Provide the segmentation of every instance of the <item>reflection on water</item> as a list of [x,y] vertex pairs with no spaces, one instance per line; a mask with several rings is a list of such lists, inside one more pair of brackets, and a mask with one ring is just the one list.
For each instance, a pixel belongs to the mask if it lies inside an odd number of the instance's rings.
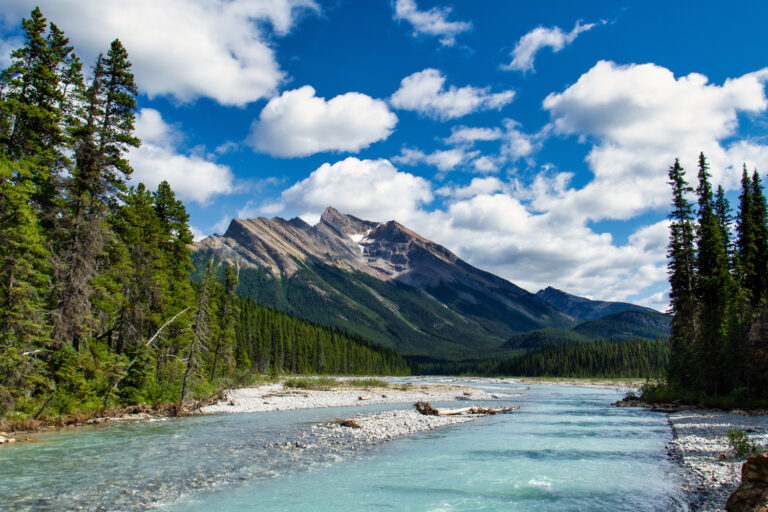
[[[580,510],[675,510],[676,467],[666,459],[664,447],[670,436],[665,416],[636,409],[610,407],[619,393],[602,389],[493,383],[494,392],[516,392],[523,396],[497,400],[499,406],[516,404],[522,408],[513,414],[492,416],[470,423],[393,441],[354,453],[343,446],[312,446],[311,425],[340,416],[406,406],[396,405],[197,417],[83,429],[41,435],[42,443],[24,443],[0,450],[0,508],[8,506],[10,510],[141,510],[158,506],[168,510],[453,510]],[[276,443],[299,439],[308,446],[294,449],[273,448]]]

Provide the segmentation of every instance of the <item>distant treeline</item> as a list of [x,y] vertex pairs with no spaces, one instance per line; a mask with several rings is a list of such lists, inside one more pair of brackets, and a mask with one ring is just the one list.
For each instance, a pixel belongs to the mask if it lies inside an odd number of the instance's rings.
[[408,363],[394,351],[370,344],[360,337],[347,334],[337,329],[305,321],[268,307],[260,305],[249,299],[237,298],[239,312],[236,330],[235,359],[238,365],[263,374],[275,373],[310,374],[404,375],[409,373]]
[[657,378],[665,375],[670,353],[669,341],[665,340],[634,340],[623,342],[609,342],[575,343],[560,345],[552,345],[496,359],[454,362],[450,361],[435,362],[419,361],[414,362],[419,372],[429,374],[448,374],[489,376],[572,377],[637,378]]

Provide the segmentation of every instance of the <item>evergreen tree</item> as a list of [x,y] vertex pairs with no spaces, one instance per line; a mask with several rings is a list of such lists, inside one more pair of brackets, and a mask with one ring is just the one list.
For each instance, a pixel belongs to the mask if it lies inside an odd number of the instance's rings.
[[699,184],[697,188],[699,210],[698,215],[697,246],[697,294],[700,305],[694,360],[699,387],[715,394],[722,389],[725,378],[724,358],[729,310],[733,300],[733,286],[731,281],[730,266],[722,233],[721,223],[715,211],[715,203],[710,182],[709,167],[702,152],[699,158]]
[[668,246],[670,293],[671,311],[674,315],[671,328],[671,347],[672,355],[668,375],[670,383],[686,388],[690,384],[691,372],[691,348],[695,340],[697,317],[695,286],[695,259],[693,217],[693,208],[685,196],[693,190],[685,180],[684,170],[676,158],[674,165],[669,168],[668,174],[673,194],[672,211],[670,215],[670,238]]
[[739,198],[739,208],[736,220],[737,239],[736,244],[738,259],[737,275],[744,290],[753,304],[757,304],[759,300],[759,277],[756,273],[758,265],[757,230],[755,224],[752,181],[747,172],[746,164],[742,170],[741,191]]
[[731,259],[733,256],[733,243],[731,233],[731,226],[734,219],[731,213],[730,203],[725,196],[725,192],[722,186],[719,185],[715,195],[714,210],[721,232],[721,237],[726,248],[726,251]]
[[200,367],[200,359],[203,353],[207,351],[207,346],[209,339],[209,334],[210,328],[209,321],[211,314],[211,296],[214,286],[214,273],[212,269],[213,260],[209,260],[205,275],[197,301],[197,307],[194,322],[192,329],[193,333],[187,356],[186,368],[183,379],[179,403],[183,403],[187,394],[187,389],[194,372]]
[[40,352],[45,350],[48,332],[46,304],[45,299],[48,292],[49,256],[36,214],[30,205],[30,198],[33,190],[31,181],[13,179],[18,176],[29,176],[29,171],[25,166],[25,160],[10,162],[5,155],[0,154],[0,414],[13,408],[17,399],[24,394],[31,394],[35,387],[34,383],[42,373]]
[[126,53],[119,41],[115,39],[106,58],[98,57],[90,86],[81,90],[81,107],[77,113],[71,130],[75,151],[75,166],[68,180],[57,249],[58,257],[55,268],[56,304],[54,315],[54,337],[60,343],[70,340],[75,348],[94,326],[90,298],[94,291],[91,282],[97,273],[97,264],[110,237],[107,220],[110,211],[116,207],[118,197],[125,189],[125,181],[132,172],[124,155],[129,146],[138,146],[139,142],[132,134],[134,122],[135,96],[137,92]]
[[[175,195],[167,181],[162,181],[154,195],[154,208],[160,231],[160,243],[157,256],[161,261],[164,277],[162,285],[162,301],[160,307],[166,317],[194,304],[195,296],[190,279],[190,273],[192,269],[189,246],[194,240],[188,225],[189,216],[182,202],[176,199]],[[185,330],[191,321],[191,313],[179,317],[168,329],[168,336],[160,342],[157,364],[158,375],[162,372],[165,362],[178,356],[178,348],[184,345]]]
[[233,363],[232,356],[235,333],[235,320],[237,316],[235,297],[235,291],[238,283],[238,279],[231,266],[227,266],[223,278],[221,304],[219,310],[219,327],[217,339],[213,355],[213,360],[210,381],[213,382],[215,378],[219,358],[223,359],[226,367],[231,368]]
[[753,171],[750,194],[751,194],[753,224],[755,232],[755,270],[754,287],[753,291],[755,304],[764,304],[768,298],[768,211],[760,177],[757,171]]
[[24,159],[30,174],[24,178],[32,181],[33,189],[30,198],[43,227],[50,229],[57,213],[56,197],[58,190],[59,173],[69,168],[69,159],[64,155],[67,144],[66,123],[73,104],[73,87],[81,84],[82,78],[79,72],[79,61],[73,53],[67,39],[54,23],[48,24],[38,7],[31,12],[31,18],[21,20],[25,38],[24,46],[12,52],[13,63],[0,74],[0,151],[12,159]]

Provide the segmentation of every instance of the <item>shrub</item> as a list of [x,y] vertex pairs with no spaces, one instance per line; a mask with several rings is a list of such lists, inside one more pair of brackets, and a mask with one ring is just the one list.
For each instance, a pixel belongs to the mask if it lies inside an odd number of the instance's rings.
[[732,448],[734,449],[736,458],[740,459],[744,459],[751,455],[757,455],[765,453],[765,448],[754,442],[750,441],[746,433],[739,429],[732,429],[727,432],[727,437]]
[[363,379],[351,379],[344,381],[344,385],[352,387],[366,387],[385,388],[389,387],[389,383],[383,380],[374,378],[365,378]]
[[333,378],[329,377],[319,377],[315,378],[309,377],[296,377],[285,380],[283,384],[285,388],[303,389],[324,390],[340,386],[340,382]]

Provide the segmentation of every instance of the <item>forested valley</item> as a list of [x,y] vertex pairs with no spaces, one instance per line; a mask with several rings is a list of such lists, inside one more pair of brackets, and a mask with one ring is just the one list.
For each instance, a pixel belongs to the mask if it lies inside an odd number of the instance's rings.
[[11,65],[0,74],[0,418],[57,418],[72,412],[103,410],[120,405],[178,403],[210,393],[223,386],[246,382],[256,374],[302,373],[403,374],[409,369],[399,355],[333,329],[296,319],[235,296],[238,275],[235,268],[202,269],[202,283],[192,284],[190,246],[193,240],[185,207],[166,181],[151,191],[142,184],[127,185],[132,172],[126,153],[141,142],[133,135],[137,92],[127,49],[116,39],[86,72],[64,33],[37,8],[23,21],[24,45],[13,52]]

